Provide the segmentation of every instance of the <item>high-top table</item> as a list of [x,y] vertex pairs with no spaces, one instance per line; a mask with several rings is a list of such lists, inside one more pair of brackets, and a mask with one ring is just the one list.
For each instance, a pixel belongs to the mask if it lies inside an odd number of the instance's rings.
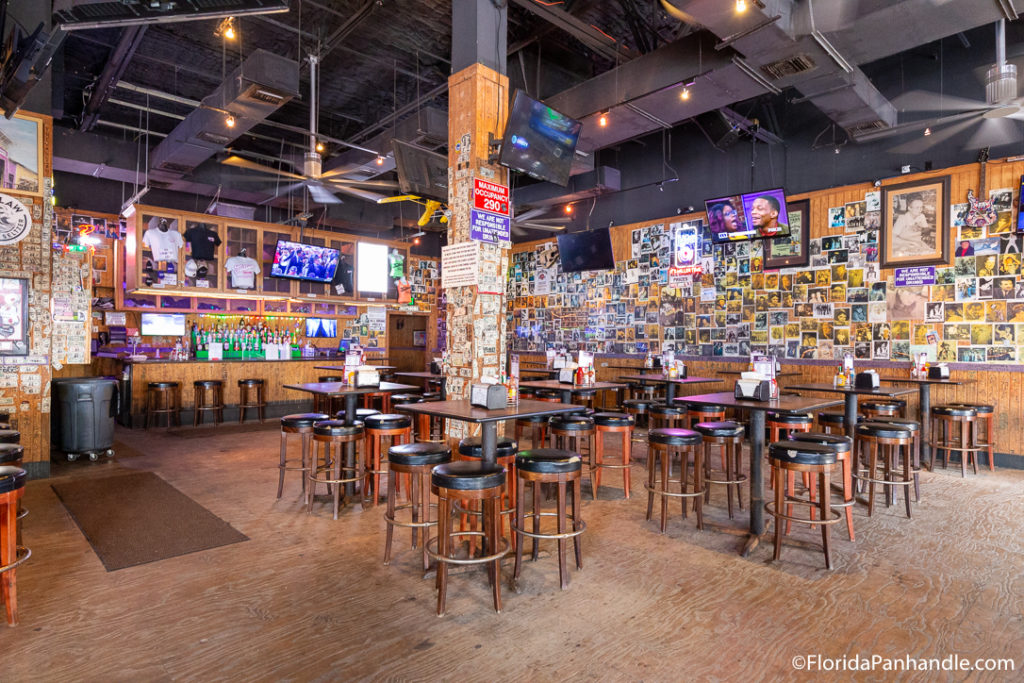
[[446,400],[446,387],[445,376],[442,374],[423,371],[417,372],[400,372],[392,373],[397,377],[414,378],[423,380],[423,390],[429,390],[429,380],[436,380],[440,382],[440,396],[442,401]]
[[785,395],[777,399],[766,401],[756,401],[745,399],[737,399],[731,391],[708,394],[680,397],[675,401],[705,405],[719,405],[748,411],[750,416],[748,429],[750,449],[750,518],[747,538],[741,550],[741,555],[745,557],[757,546],[765,532],[763,491],[764,487],[763,465],[764,455],[765,413],[769,411],[787,413],[805,413],[841,404],[840,400],[809,397]]
[[400,405],[396,407],[398,411],[481,424],[482,459],[492,464],[496,464],[497,436],[497,423],[520,418],[578,412],[581,406],[565,403],[555,403],[532,400],[520,400],[516,405],[510,405],[505,408],[490,410],[472,405],[468,400],[447,400],[442,401]]
[[560,371],[559,370],[543,368],[522,368],[521,366],[519,371],[520,375],[534,375],[552,378],[557,377]]
[[[847,436],[854,438],[857,423],[858,411],[858,396],[868,396],[880,398],[888,398],[915,393],[913,388],[857,388],[850,385],[839,387],[826,383],[805,383],[785,386],[785,390],[813,391],[818,392],[843,394],[845,401],[845,423]],[[924,435],[922,431],[922,441],[924,441]]]
[[959,380],[949,379],[941,379],[889,377],[881,377],[879,381],[890,383],[901,383],[916,384],[919,392],[919,418],[921,431],[920,446],[920,458],[923,465],[930,467],[931,463],[931,451],[927,429],[928,421],[930,417],[930,390],[932,385],[951,385],[956,386],[974,383],[974,379],[963,379]]
[[[314,367],[315,369],[337,371],[344,371],[347,367],[343,365],[319,365]],[[397,369],[397,366],[387,365],[373,365],[372,367],[377,370],[386,372]]]
[[[801,376],[803,372],[797,371],[781,371],[776,374],[776,377],[786,377]],[[717,373],[721,375],[739,376],[746,371],[738,370],[722,370]]]
[[382,392],[393,393],[418,389],[414,385],[410,385],[387,382],[381,382],[377,385],[358,387],[340,382],[288,384],[283,388],[329,397],[343,396],[345,400],[345,420],[350,423],[355,420],[358,396],[365,394]]
[[663,374],[641,374],[637,375],[630,375],[620,376],[619,379],[630,382],[639,382],[642,384],[653,383],[666,385],[666,405],[672,406],[675,399],[676,389],[677,385],[699,384],[706,383],[720,383],[724,381],[716,378],[698,377],[698,376],[683,378],[669,378]]
[[662,374],[662,368],[645,368],[641,366],[633,365],[609,364],[603,367],[615,369],[620,369],[636,371],[643,373]]
[[520,387],[526,387],[536,389],[544,389],[557,391],[561,392],[561,400],[565,403],[571,403],[573,394],[591,390],[619,390],[624,388],[625,384],[610,382],[596,382],[586,385],[577,385],[559,382],[555,380],[520,381]]

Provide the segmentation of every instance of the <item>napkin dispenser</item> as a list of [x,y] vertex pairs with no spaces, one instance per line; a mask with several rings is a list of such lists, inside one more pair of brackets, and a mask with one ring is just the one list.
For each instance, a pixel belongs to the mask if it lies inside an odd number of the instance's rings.
[[472,384],[470,392],[470,401],[471,405],[484,408],[489,410],[506,408],[508,404],[508,391],[503,385],[495,384]]
[[937,365],[928,367],[928,379],[950,379],[950,371],[948,366],[944,365]]
[[734,397],[740,399],[759,401],[768,401],[771,397],[771,384],[770,380],[762,380],[742,379],[736,381],[734,389]]
[[859,372],[855,375],[855,381],[854,386],[858,389],[876,389],[880,387],[880,379],[878,373],[872,369],[867,371]]
[[431,373],[436,374],[441,374],[442,370],[441,363],[435,361],[431,361],[429,368]]
[[358,366],[355,373],[355,383],[356,387],[378,386],[380,383],[380,374],[378,369],[372,366]]
[[558,378],[559,383],[573,384],[575,380],[575,368],[563,368],[559,369]]

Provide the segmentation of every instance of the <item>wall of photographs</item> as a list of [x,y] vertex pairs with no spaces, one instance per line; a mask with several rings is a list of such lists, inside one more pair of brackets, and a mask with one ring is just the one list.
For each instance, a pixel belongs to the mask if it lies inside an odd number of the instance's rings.
[[[786,257],[791,247],[758,240],[712,245],[705,227],[699,253],[701,273],[677,275],[672,265],[672,234],[679,225],[705,218],[700,214],[611,229],[616,265],[614,271],[562,274],[554,239],[517,246],[512,263],[508,290],[510,331],[515,352],[538,352],[552,345],[614,354],[640,354],[672,348],[690,357],[743,358],[752,351],[769,352],[788,359],[837,359],[849,352],[862,361],[909,361],[914,353],[925,352],[931,360],[958,363],[1014,363],[1024,359],[1024,280],[1021,276],[1022,236],[1017,233],[1018,190],[1024,163],[1000,161],[987,164],[990,190],[980,193],[978,163],[890,180],[878,188],[868,184],[823,191],[790,198],[789,206],[806,197],[804,212],[789,212],[794,237],[798,242],[806,220],[806,244],[795,264],[780,268],[768,267]],[[989,226],[968,225],[967,189],[994,203]]]

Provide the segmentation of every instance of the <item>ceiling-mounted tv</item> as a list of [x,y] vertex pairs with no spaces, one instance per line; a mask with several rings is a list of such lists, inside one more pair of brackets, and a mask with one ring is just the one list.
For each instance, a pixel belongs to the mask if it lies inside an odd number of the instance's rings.
[[285,240],[278,240],[270,273],[272,277],[330,283],[334,277],[339,263],[340,252],[336,249],[308,244],[297,243]]
[[545,180],[564,187],[568,182],[575,152],[582,126],[580,121],[569,117],[528,96],[523,91],[517,90],[506,125],[499,161],[503,165],[540,180]]
[[771,238],[790,235],[790,231],[784,190],[780,188],[770,189],[706,200],[705,204],[709,228],[714,243],[723,243],[732,241]]
[[448,160],[446,156],[394,138],[392,142],[400,190],[404,194],[413,194],[443,202],[448,202]]
[[557,240],[562,271],[566,273],[613,269],[615,264],[609,228],[600,228],[591,231],[569,234],[558,235]]

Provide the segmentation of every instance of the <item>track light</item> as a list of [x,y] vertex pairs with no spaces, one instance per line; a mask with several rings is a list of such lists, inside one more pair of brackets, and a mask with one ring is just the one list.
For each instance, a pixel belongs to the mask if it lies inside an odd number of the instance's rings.
[[233,128],[236,123],[235,117],[229,113],[225,118],[225,123],[228,128]]
[[215,37],[222,37],[228,40],[234,40],[236,37],[236,32],[234,26],[234,17],[226,17],[219,23],[215,33]]
[[318,153],[322,153],[325,149],[325,146],[323,142],[318,140],[315,146],[315,148]]
[[385,157],[381,155],[378,155],[376,161],[376,165],[380,166],[384,165]]
[[930,136],[932,133],[930,127],[926,127],[923,134],[925,136]]
[[737,13],[742,13],[746,11],[747,7],[747,3],[743,0],[736,0],[735,9]]
[[598,121],[599,126],[603,128],[607,126],[608,122],[608,111],[605,111],[600,114]]
[[688,87],[684,87],[680,95],[680,98],[685,101],[690,99],[690,92]]
[[564,208],[564,212],[567,214],[572,214],[574,210],[574,208],[572,204],[566,204]]

